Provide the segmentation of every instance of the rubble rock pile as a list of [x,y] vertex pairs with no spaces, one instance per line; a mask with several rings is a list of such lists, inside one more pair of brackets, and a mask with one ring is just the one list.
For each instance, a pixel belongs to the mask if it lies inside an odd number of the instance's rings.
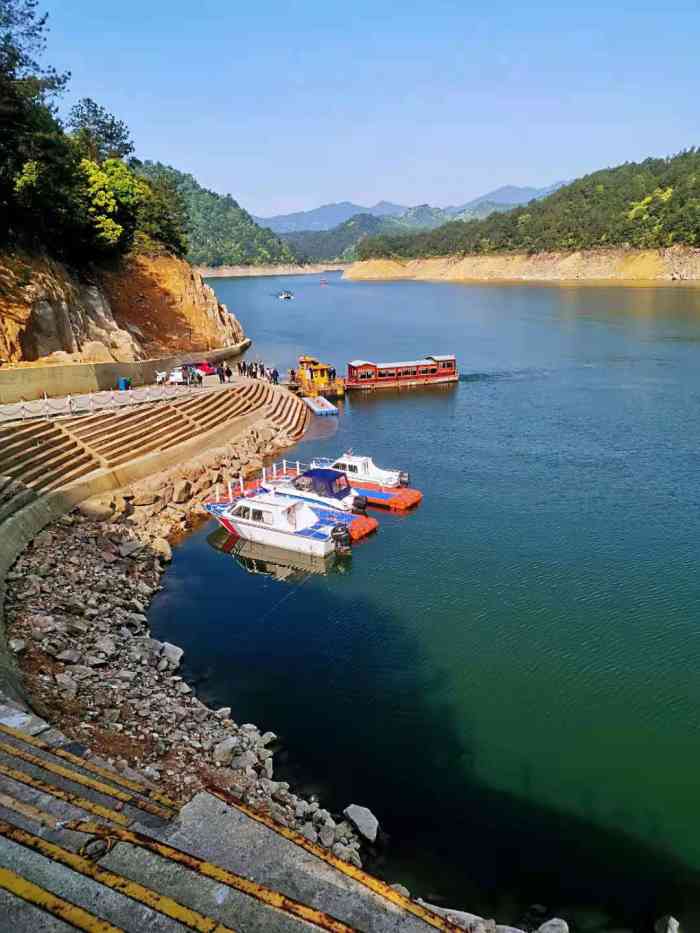
[[126,773],[132,770],[161,784],[178,798],[187,798],[206,786],[216,785],[359,867],[360,842],[353,826],[340,815],[337,820],[315,800],[305,800],[290,791],[288,783],[274,780],[274,752],[278,737],[249,723],[237,725],[228,706],[214,711],[201,702],[181,674],[182,648],[150,637],[146,613],[171,555],[171,542],[206,515],[201,504],[239,478],[254,474],[266,458],[290,442],[263,423],[226,447],[213,450],[182,467],[152,477],[118,493],[91,500],[40,533],[20,557],[7,578],[6,616],[9,648],[17,656],[33,706],[67,733]]

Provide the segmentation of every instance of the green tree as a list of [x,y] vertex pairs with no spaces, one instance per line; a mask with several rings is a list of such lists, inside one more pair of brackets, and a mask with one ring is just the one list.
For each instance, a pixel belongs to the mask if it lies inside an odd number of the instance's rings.
[[133,153],[134,148],[127,125],[89,97],[85,97],[76,103],[69,111],[68,126],[83,157],[95,162],[102,162],[108,159],[117,159],[126,158]]

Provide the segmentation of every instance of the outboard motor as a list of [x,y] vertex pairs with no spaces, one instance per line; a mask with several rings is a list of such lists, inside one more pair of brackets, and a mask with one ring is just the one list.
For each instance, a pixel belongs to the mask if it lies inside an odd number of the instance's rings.
[[346,525],[339,523],[331,528],[331,537],[335,546],[336,553],[343,555],[348,555],[351,551],[351,537],[348,529]]
[[410,474],[406,471],[399,471],[399,481],[400,485],[404,486],[408,486],[410,481]]
[[364,514],[366,512],[368,503],[367,497],[363,495],[358,495],[354,497],[353,504],[353,512],[358,513]]

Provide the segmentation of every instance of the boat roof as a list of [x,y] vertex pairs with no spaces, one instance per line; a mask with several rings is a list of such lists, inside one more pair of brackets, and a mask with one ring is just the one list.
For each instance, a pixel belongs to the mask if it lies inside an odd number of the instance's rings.
[[453,353],[446,355],[433,355],[422,359],[375,363],[370,361],[362,360],[356,360],[350,361],[348,365],[355,367],[367,365],[379,368],[393,368],[426,365],[430,365],[436,362],[449,361],[457,359]]
[[290,501],[289,499],[271,492],[266,492],[250,497],[242,497],[236,502],[236,506],[242,504],[248,504],[252,507],[259,505],[278,510],[287,510],[291,507],[298,505],[300,503]]
[[337,479],[340,476],[346,475],[341,471],[329,468],[312,468],[305,471],[300,475],[305,476],[333,481]]

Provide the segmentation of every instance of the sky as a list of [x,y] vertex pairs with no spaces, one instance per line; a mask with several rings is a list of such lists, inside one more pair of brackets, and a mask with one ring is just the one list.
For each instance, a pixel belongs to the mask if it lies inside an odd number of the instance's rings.
[[46,61],[73,74],[61,109],[88,95],[128,123],[140,158],[158,160],[192,173],[203,186],[232,195],[250,212],[265,217],[347,199],[366,206],[384,199],[403,204],[455,205],[505,184],[543,186],[622,162],[667,155],[700,143],[700,70],[697,66],[700,7],[698,0],[523,3],[476,0],[351,0],[269,0],[257,3],[234,0],[121,0],[112,4],[91,0],[39,0],[51,17]]

